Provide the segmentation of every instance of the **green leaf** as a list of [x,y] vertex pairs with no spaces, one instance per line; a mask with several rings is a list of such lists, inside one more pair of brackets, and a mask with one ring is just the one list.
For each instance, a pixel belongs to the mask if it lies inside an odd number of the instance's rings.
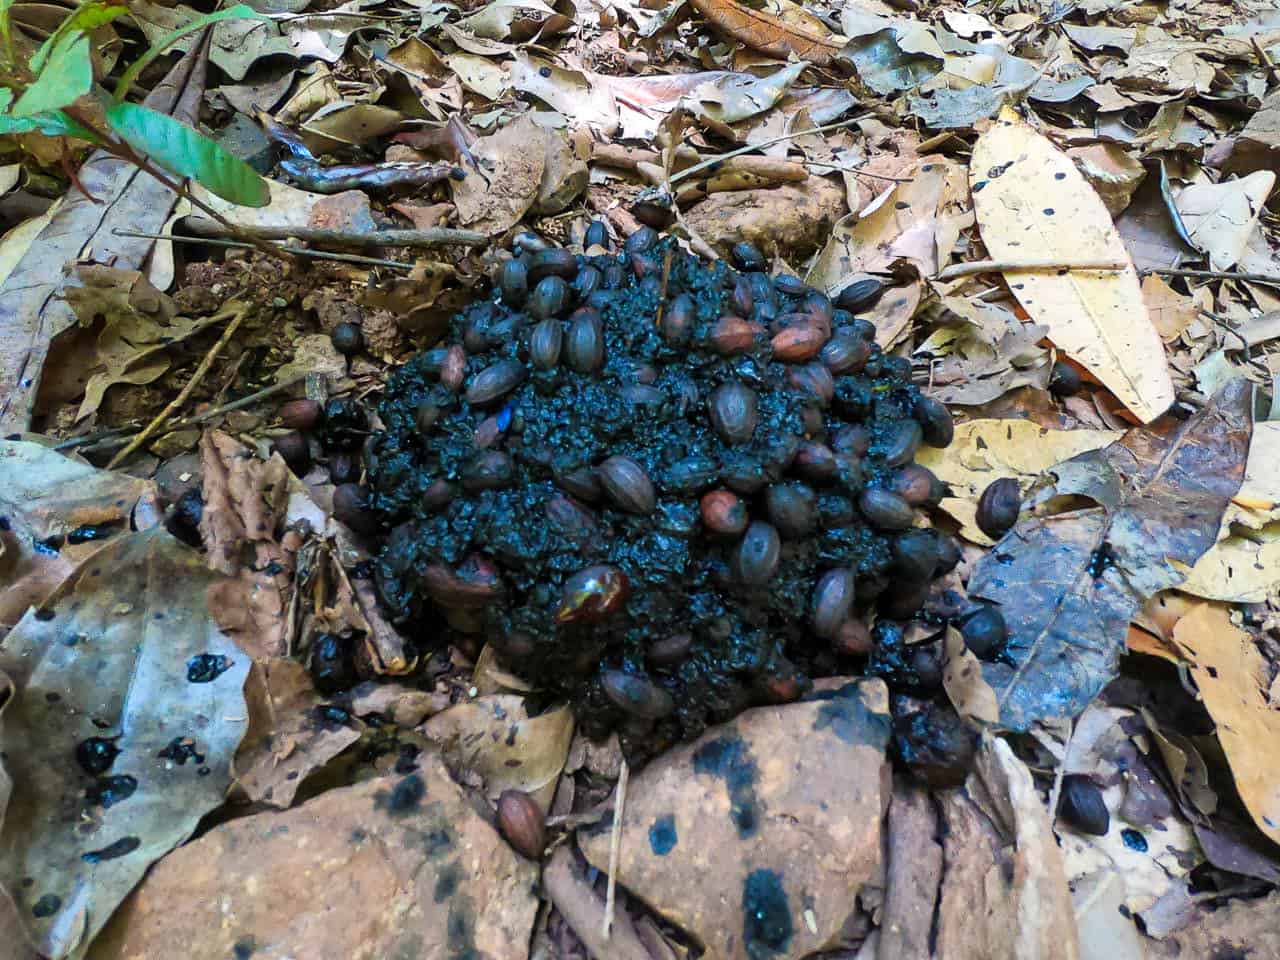
[[247,206],[264,206],[269,202],[270,194],[267,182],[247,165],[213,141],[191,128],[168,116],[136,104],[121,102],[109,107],[106,114],[108,123],[135,151],[148,156],[166,170],[197,181],[213,193],[231,202]]
[[102,143],[101,138],[97,134],[75,121],[58,109],[26,117],[19,118],[7,115],[0,115],[0,135],[38,132],[48,136],[68,136],[95,143]]
[[119,81],[114,93],[114,99],[118,102],[124,100],[137,77],[146,66],[184,36],[217,22],[230,19],[270,19],[246,4],[239,4],[230,8],[201,16],[163,37],[126,70]]
[[12,66],[14,51],[12,40],[10,10],[15,0],[0,0],[0,39],[4,44],[3,55],[7,66]]
[[83,34],[70,36],[54,49],[44,70],[40,72],[33,84],[27,88],[12,109],[13,117],[23,117],[58,109],[68,105],[91,90],[93,83],[93,74],[89,38]]
[[69,37],[84,34],[106,24],[128,12],[127,6],[104,0],[93,0],[80,6],[60,24],[54,32],[41,46],[32,57],[30,63],[31,70],[38,75],[52,59],[52,52]]
[[8,110],[13,98],[13,90],[7,87],[0,87],[0,115]]

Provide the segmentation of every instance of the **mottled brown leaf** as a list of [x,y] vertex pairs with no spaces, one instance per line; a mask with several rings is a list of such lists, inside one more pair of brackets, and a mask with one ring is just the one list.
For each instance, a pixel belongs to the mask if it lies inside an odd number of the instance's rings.
[[820,32],[815,24],[789,22],[770,14],[730,0],[691,0],[691,4],[712,24],[736,40],[764,53],[785,59],[792,54],[817,66],[826,66],[843,46],[829,33]]

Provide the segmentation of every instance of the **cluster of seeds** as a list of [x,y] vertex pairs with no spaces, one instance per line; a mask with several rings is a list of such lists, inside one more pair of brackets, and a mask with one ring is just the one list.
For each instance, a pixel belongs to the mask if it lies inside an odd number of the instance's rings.
[[443,344],[417,355],[392,376],[379,408],[382,426],[363,447],[368,483],[363,502],[388,532],[376,562],[377,589],[393,620],[427,647],[490,645],[510,670],[571,701],[588,735],[613,731],[652,748],[697,733],[753,704],[794,700],[816,675],[855,672],[872,645],[866,617],[903,621],[922,609],[932,580],[957,562],[957,544],[923,524],[917,508],[937,504],[944,488],[912,458],[921,445],[946,446],[953,433],[949,412],[912,385],[909,361],[881,353],[871,324],[857,315],[882,289],[878,281],[857,282],[833,299],[791,275],[769,276],[761,253],[745,243],[733,249],[734,265],[704,262],[645,227],[612,252],[602,224],[595,223],[580,255],[522,234],[497,277],[493,295],[458,314]]

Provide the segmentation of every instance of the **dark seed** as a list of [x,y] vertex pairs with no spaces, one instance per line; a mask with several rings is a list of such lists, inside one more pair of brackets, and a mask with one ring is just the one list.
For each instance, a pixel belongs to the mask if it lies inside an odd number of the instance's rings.
[[709,336],[709,344],[719,355],[727,357],[752,351],[757,345],[757,339],[765,332],[761,325],[753,321],[748,321],[734,315],[726,314],[712,325]]
[[589,249],[594,246],[603,247],[608,247],[610,238],[605,223],[600,220],[593,220],[587,229],[584,238],[584,246]]
[[869,431],[861,425],[847,425],[837,430],[832,437],[832,447],[835,452],[850,453],[860,457],[866,455],[869,451],[871,443],[871,437]]
[[736,556],[736,570],[739,580],[746,586],[758,587],[767,584],[775,574],[780,560],[781,542],[778,531],[770,524],[758,521],[750,524],[739,545]]
[[359,460],[353,455],[346,453],[336,453],[330,457],[329,464],[330,482],[336,485],[357,482],[361,471]]
[[811,604],[811,622],[814,634],[821,638],[831,640],[837,637],[841,627],[849,618],[855,598],[855,584],[853,572],[845,567],[827,571],[817,581]]
[[892,551],[894,571],[904,580],[911,583],[926,583],[932,578],[937,564],[938,554],[937,536],[932,530],[912,529],[899,534],[894,540]]
[[321,633],[312,640],[309,662],[309,671],[316,690],[323,696],[331,696],[355,686],[359,679],[352,661],[353,645],[352,638],[331,633]]
[[803,366],[790,368],[787,373],[788,383],[796,389],[813,397],[822,408],[826,408],[830,403],[834,395],[835,385],[830,371],[823,364],[814,362]]
[[749,518],[746,506],[738,496],[728,490],[715,490],[704,495],[700,502],[700,513],[702,521],[707,530],[714,535],[728,537],[737,537],[746,530]]
[[625,573],[618,567],[600,564],[588,567],[570,576],[563,584],[560,603],[555,612],[554,620],[557,625],[572,623],[598,623],[620,612],[631,596],[631,584]]
[[809,290],[808,286],[798,277],[788,274],[779,274],[773,281],[775,289],[785,296],[796,298],[804,296]]
[[346,322],[341,322],[334,327],[330,335],[332,344],[335,350],[344,356],[351,356],[360,352],[364,345],[364,339],[360,327],[352,323]]
[[870,353],[870,347],[867,341],[851,333],[840,333],[827,342],[819,352],[819,358],[834,374],[856,374],[863,368]]
[[836,635],[832,640],[832,648],[835,653],[844,656],[859,656],[866,655],[871,649],[872,645],[870,632],[865,623],[855,618],[851,618],[844,621],[839,628]]
[[692,646],[693,638],[690,633],[677,633],[657,641],[650,645],[647,651],[647,658],[654,665],[664,667],[674,666],[685,660]]
[[641,199],[632,204],[630,208],[632,214],[639,222],[655,229],[665,229],[675,220],[675,212],[670,205],[653,201],[649,199]]
[[915,404],[914,415],[922,430],[923,441],[931,447],[942,448],[949,446],[954,437],[954,420],[944,404],[933,398],[921,396]]
[[589,297],[603,286],[603,276],[600,271],[591,266],[583,266],[573,279],[572,286],[580,301],[586,301]]
[[455,344],[447,349],[443,365],[440,372],[440,383],[448,389],[455,392],[460,389],[466,373],[466,353],[461,345]]
[[935,577],[943,576],[955,568],[961,558],[961,550],[959,545],[953,537],[940,535],[938,547],[938,562],[935,572]]
[[714,429],[727,445],[744,444],[752,438],[757,424],[757,398],[755,392],[739,383],[731,382],[720,385],[712,394],[708,402],[709,418]]
[[575,314],[569,325],[564,352],[566,362],[571,369],[582,374],[594,372],[602,366],[604,357],[604,343],[600,317],[595,311],[589,309]]
[[854,521],[854,504],[846,497],[838,494],[824,493],[818,497],[818,507],[820,520],[824,527],[831,528],[841,528],[849,526]]
[[875,326],[868,320],[861,318],[856,318],[850,326],[850,329],[853,334],[868,342],[869,346],[877,350],[879,346],[874,343],[876,332]]
[[1102,790],[1092,779],[1082,774],[1068,774],[1063,777],[1059,800],[1058,813],[1065,822],[1080,832],[1092,835],[1103,836],[1109,831],[1110,818]]
[[643,281],[652,278],[657,279],[661,269],[661,264],[656,256],[643,253],[632,253],[629,259],[632,272],[637,278]]
[[783,362],[792,363],[808,361],[817,355],[828,339],[828,335],[817,323],[809,322],[788,327],[779,332],[772,338],[771,343],[774,358]]
[[279,408],[278,414],[281,425],[291,430],[309,430],[315,427],[321,422],[323,415],[322,407],[317,401],[310,399],[300,399],[287,402]]
[[337,486],[333,494],[333,507],[334,517],[358,534],[371,535],[379,529],[377,518],[366,506],[366,490],[357,484],[350,483]]
[[686,494],[696,493],[716,483],[719,477],[719,468],[715,461],[705,457],[693,456],[678,461],[666,469],[664,477],[663,486],[671,492]]
[[439,419],[442,412],[441,406],[429,399],[424,399],[415,407],[415,424],[418,430],[424,434],[430,433]]
[[480,555],[473,554],[465,559],[456,570],[442,564],[432,564],[427,566],[423,574],[423,582],[431,598],[446,609],[480,610],[501,599],[504,593],[503,584],[491,560]]
[[923,438],[921,427],[915,420],[904,420],[899,421],[890,428],[879,446],[879,452],[889,467],[899,467],[911,461],[921,444]]
[[499,279],[499,286],[502,301],[509,306],[518,309],[524,306],[528,298],[529,288],[529,272],[527,266],[518,259],[507,260],[503,267]]
[[532,330],[529,343],[530,361],[536,369],[545,371],[554,369],[559,362],[564,336],[562,324],[557,319],[547,319],[538,323]]
[[558,276],[547,276],[539,282],[530,295],[528,311],[537,320],[542,320],[560,315],[569,304],[569,288],[565,281]]
[[929,583],[909,583],[903,580],[892,584],[878,599],[877,604],[882,615],[897,620],[907,620],[916,614],[923,606],[928,597]]
[[275,439],[273,447],[289,467],[294,474],[301,476],[307,472],[312,462],[309,443],[305,434],[298,431],[292,431]]
[[834,456],[836,464],[836,482],[850,494],[859,494],[865,489],[865,473],[862,459],[852,453],[836,452]]
[[577,502],[570,497],[557,494],[548,500],[545,510],[549,522],[564,535],[572,537],[583,538],[591,534],[595,527],[597,518],[593,511]]
[[838,307],[851,313],[856,313],[860,308],[871,305],[881,294],[884,288],[882,281],[874,278],[866,278],[855,282],[845,287],[836,295],[835,302]]
[[472,406],[485,406],[503,397],[524,382],[527,372],[524,364],[517,360],[504,360],[487,367],[474,377],[463,398]]
[[599,501],[603,494],[603,489],[599,480],[594,472],[588,468],[579,468],[565,472],[556,471],[553,475],[553,480],[559,487],[578,499],[591,503]]
[[911,506],[899,496],[883,489],[869,489],[864,491],[859,499],[859,507],[863,515],[872,526],[882,530],[907,530],[912,524],[914,515]]
[[652,482],[643,467],[631,458],[619,454],[609,458],[597,468],[597,474],[607,496],[621,509],[631,513],[644,514],[652,512],[656,505],[656,495]]
[[834,309],[831,299],[819,290],[809,289],[804,295],[801,304],[801,310],[806,313],[829,333],[834,315]]
[[535,253],[549,249],[552,245],[550,241],[531,231],[523,231],[514,237],[512,243],[513,249],[519,253]]
[[813,490],[803,483],[772,484],[766,492],[766,506],[769,518],[782,537],[789,539],[799,539],[812,533],[817,521],[817,499]]
[[578,270],[577,259],[573,253],[563,248],[551,248],[531,254],[528,265],[529,281],[535,285],[548,276],[555,276],[567,281],[573,279]]
[[733,309],[736,314],[743,317],[748,317],[752,312],[754,304],[754,295],[750,281],[743,275],[739,275],[736,280],[730,302]]
[[913,506],[934,506],[941,500],[944,494],[942,482],[927,468],[917,464],[909,463],[899,468],[891,478],[888,488]]
[[474,458],[463,468],[461,478],[463,488],[474,493],[483,490],[501,489],[511,485],[515,479],[514,465],[509,455],[500,451],[486,450]]
[[791,467],[796,473],[808,480],[821,483],[831,480],[835,476],[837,467],[835,456],[830,447],[817,442],[805,441],[800,444]]
[[1054,362],[1051,373],[1048,388],[1054,395],[1061,397],[1068,397],[1077,393],[1082,385],[1081,375],[1075,367],[1062,361]]
[[681,344],[687,342],[691,334],[695,317],[695,305],[691,295],[682,292],[667,304],[661,322],[661,328],[663,339],[672,344]]
[[995,480],[986,487],[979,500],[975,520],[980,529],[994,540],[998,540],[1016,523],[1021,507],[1021,499],[1018,481],[1007,477]]
[[527,793],[513,789],[502,791],[497,804],[497,818],[499,830],[512,848],[528,859],[539,860],[546,846],[545,818],[541,809]]
[[441,509],[450,503],[457,496],[457,491],[454,485],[443,479],[439,479],[430,484],[423,493],[420,502],[424,510],[431,512]]
[[656,244],[659,238],[655,230],[647,226],[642,226],[627,237],[624,243],[624,251],[629,254],[646,252]]
[[631,715],[654,720],[669,716],[675,709],[674,701],[669,693],[648,679],[618,670],[605,670],[601,676],[601,686],[609,700],[619,709]]
[[90,775],[97,776],[109,769],[120,751],[110,739],[99,737],[90,737],[77,744],[75,751],[76,760],[82,769]]
[[742,271],[764,271],[767,266],[767,261],[759,249],[749,242],[743,241],[734,245],[731,250],[731,256],[736,266]]
[[975,656],[983,660],[992,660],[998,658],[1004,651],[1007,639],[1007,630],[1004,618],[998,609],[990,605],[984,605],[967,616],[960,624],[960,631],[966,645]]

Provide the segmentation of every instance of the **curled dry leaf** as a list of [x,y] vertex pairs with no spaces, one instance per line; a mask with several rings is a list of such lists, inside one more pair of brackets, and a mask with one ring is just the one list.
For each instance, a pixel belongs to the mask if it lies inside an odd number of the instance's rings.
[[1004,272],[1016,298],[1035,322],[1046,326],[1055,344],[1085,366],[1143,422],[1150,422],[1171,406],[1175,396],[1163,346],[1145,308],[1136,272],[1103,203],[1068,157],[1007,108],[975,145],[969,174],[983,242],[996,261],[1067,264],[1114,262],[1124,267],[1110,271],[1039,269]]
[[1241,798],[1259,828],[1273,841],[1280,842],[1280,716],[1267,694],[1270,668],[1256,646],[1252,637],[1232,624],[1228,609],[1203,603],[1180,619],[1173,632],[1173,641],[1190,663],[1192,674],[1206,706],[1216,725],[1219,738]]
[[1276,181],[1276,173],[1269,171],[1259,171],[1242,178],[1218,183],[1192,184],[1176,194],[1175,203],[1192,243],[1208,256],[1213,270],[1229,270],[1244,254],[1251,234]]
[[[0,666],[20,691],[6,709],[0,742],[8,772],[21,787],[11,798],[0,835],[0,883],[19,904],[30,938],[50,957],[79,956],[152,863],[190,836],[202,816],[220,805],[231,781],[230,760],[245,731],[244,681],[250,661],[215,624],[205,601],[207,589],[222,578],[204,567],[199,556],[160,527],[115,538],[75,569],[38,611],[29,613],[10,633],[0,651]],[[77,746],[92,737],[108,740],[118,752],[100,778],[90,777],[77,761]]]
[[[734,0],[690,0],[690,4],[713,25],[733,39],[751,48],[781,59],[797,58],[821,67],[828,65],[843,45],[844,38],[831,32],[822,22],[787,0],[777,0],[760,10]],[[774,9],[786,10],[785,17],[772,13]]]
[[1053,516],[1031,516],[1018,522],[976,566],[969,582],[969,594],[1000,603],[1011,635],[1007,651],[1015,664],[984,663],[984,675],[997,694],[1002,724],[1021,730],[1040,718],[1075,716],[1115,674],[1129,622],[1152,594],[1183,582],[1187,570],[1215,543],[1222,515],[1242,483],[1251,430],[1250,389],[1239,380],[1191,419],[1157,430],[1135,427],[1113,444],[1056,465],[1054,493],[1088,498],[1099,505]]
[[546,161],[545,139],[553,134],[525,115],[490,136],[479,139],[470,150],[475,165],[466,165],[467,175],[463,180],[449,182],[460,225],[492,234],[500,233],[510,228],[531,208],[537,199]]

